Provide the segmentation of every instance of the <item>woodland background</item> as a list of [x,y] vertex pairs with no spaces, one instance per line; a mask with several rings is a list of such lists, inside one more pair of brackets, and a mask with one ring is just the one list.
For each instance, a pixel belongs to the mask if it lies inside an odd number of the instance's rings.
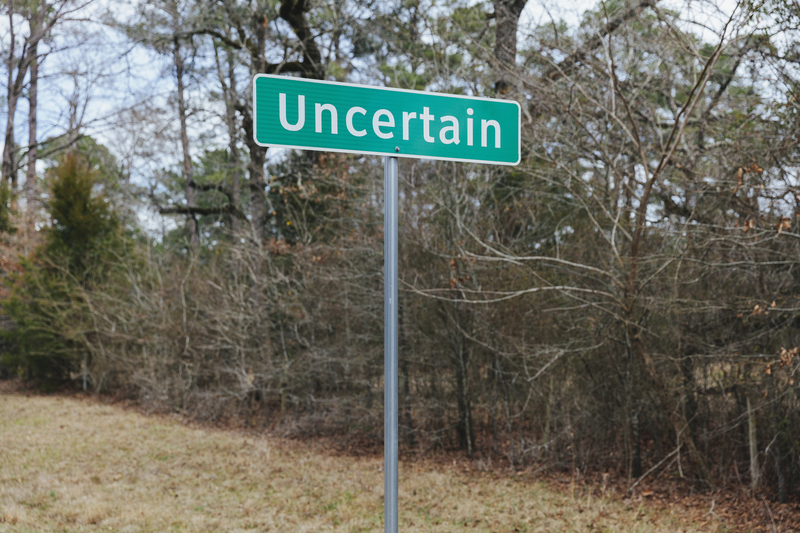
[[400,337],[401,445],[407,450],[457,449],[513,467],[616,473],[634,485],[644,476],[665,473],[704,489],[745,485],[781,502],[800,496],[800,231],[800,149],[800,7],[796,1],[618,0],[594,3],[577,17],[561,17],[558,3],[536,3],[536,16],[521,15],[534,1],[376,0],[6,0],[3,5],[4,135],[0,220],[2,235],[2,374],[53,385],[67,381],[133,398],[151,409],[180,412],[204,421],[231,419],[287,435],[329,435],[379,443],[383,436],[382,161],[375,157],[265,149],[252,142],[251,78],[263,73],[512,99],[523,105],[523,163],[511,168],[419,160],[400,160]]

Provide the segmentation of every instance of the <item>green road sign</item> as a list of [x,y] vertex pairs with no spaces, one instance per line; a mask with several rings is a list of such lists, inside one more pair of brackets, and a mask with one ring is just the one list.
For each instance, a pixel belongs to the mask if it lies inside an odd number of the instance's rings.
[[520,105],[514,101],[366,86],[271,75],[257,75],[254,80],[255,140],[259,145],[317,150],[509,165],[517,165],[520,160]]

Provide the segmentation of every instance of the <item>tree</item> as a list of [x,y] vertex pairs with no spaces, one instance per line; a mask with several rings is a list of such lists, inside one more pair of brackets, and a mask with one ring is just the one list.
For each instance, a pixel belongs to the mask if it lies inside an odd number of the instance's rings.
[[[14,129],[18,100],[22,93],[31,67],[34,67],[30,74],[31,91],[30,96],[33,121],[30,127],[30,134],[35,140],[36,134],[36,123],[38,71],[42,56],[38,46],[50,37],[55,27],[74,19],[77,13],[90,3],[76,3],[72,0],[58,1],[51,3],[36,1],[17,3],[13,0],[4,5],[9,22],[9,45],[6,62],[7,74],[7,113],[2,164],[2,179],[15,185],[19,166],[17,159],[17,147],[14,135]],[[27,35],[18,36],[18,27],[23,19],[27,26]],[[29,156],[35,164],[35,142],[32,143],[34,150]]]
[[45,241],[32,257],[22,262],[22,271],[10,277],[11,295],[4,304],[4,311],[16,322],[16,328],[5,332],[14,347],[14,351],[3,358],[7,367],[23,369],[29,378],[63,379],[76,369],[79,360],[86,351],[86,337],[89,330],[90,311],[81,292],[101,283],[107,275],[109,258],[120,251],[119,224],[106,199],[94,192],[98,175],[84,159],[71,152],[62,157],[48,177],[51,197],[47,208],[52,224],[46,229]]
[[[382,358],[382,180],[376,157],[291,151],[274,155],[253,142],[250,78],[261,72],[479,96],[512,96],[523,104],[523,161],[513,169],[420,160],[401,160],[400,370],[406,443],[425,449],[442,447],[526,467],[561,470],[575,476],[618,471],[632,491],[665,470],[698,489],[742,482],[784,501],[798,489],[800,322],[798,268],[798,102],[796,5],[759,2],[760,21],[740,5],[716,37],[694,35],[692,14],[654,0],[601,1],[574,25],[556,19],[530,28],[526,39],[517,39],[524,1],[248,2],[143,3],[135,20],[122,21],[135,46],[144,45],[164,71],[152,98],[125,115],[144,150],[138,162],[116,170],[115,153],[89,137],[72,143],[92,168],[95,196],[76,182],[55,192],[89,221],[100,190],[117,225],[105,236],[74,242],[59,226],[71,211],[47,204],[55,219],[42,246],[25,264],[7,306],[19,316],[18,368],[47,353],[64,363],[40,366],[75,370],[78,353],[87,354],[93,386],[121,391],[154,407],[208,419],[235,417],[298,434],[337,433],[380,442]],[[155,184],[150,194],[161,212],[198,220],[198,253],[191,253],[189,225],[164,223],[160,233],[139,228],[155,220],[136,212],[137,179]],[[48,163],[60,140],[40,142],[38,157]],[[69,223],[83,233],[104,221],[100,204],[97,224]],[[172,109],[159,125],[159,108]]]
[[495,92],[502,95],[508,91],[510,74],[515,70],[517,51],[517,35],[519,18],[528,0],[493,0],[495,27],[495,45],[494,56],[497,66],[498,74],[495,86]]
[[[322,79],[325,74],[325,66],[317,39],[321,39],[323,35],[314,35],[307,20],[307,12],[312,8],[303,0],[284,0],[278,5],[260,2],[239,5],[234,1],[222,2],[218,7],[206,6],[206,17],[197,21],[187,35],[208,35],[215,41],[215,47],[224,47],[241,52],[251,77],[257,74],[297,73],[307,78]],[[264,171],[267,149],[256,144],[253,135],[253,113],[249,98],[236,96],[235,108],[240,114],[250,161],[248,167],[250,195],[251,221],[257,235],[266,236],[267,222],[271,215],[266,205]],[[287,23],[296,37],[296,41],[283,34],[282,29],[277,23],[278,18]],[[285,58],[277,62],[268,62],[267,55]],[[229,89],[222,87],[230,103],[233,96]],[[300,60],[294,60],[291,56],[299,56]]]

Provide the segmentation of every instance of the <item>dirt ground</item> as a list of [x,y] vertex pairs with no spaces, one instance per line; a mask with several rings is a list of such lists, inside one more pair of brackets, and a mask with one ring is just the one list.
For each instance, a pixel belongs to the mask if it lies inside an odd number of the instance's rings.
[[[264,531],[287,532],[323,531],[382,532],[383,488],[382,462],[379,457],[353,457],[332,453],[321,445],[189,425],[176,418],[148,415],[88,398],[0,393],[0,532],[109,532],[212,532]],[[738,530],[717,514],[652,504],[645,499],[621,499],[577,486],[559,491],[529,476],[500,475],[460,466],[417,460],[400,464],[400,530],[406,532],[445,532],[469,530],[487,532],[718,532]]]

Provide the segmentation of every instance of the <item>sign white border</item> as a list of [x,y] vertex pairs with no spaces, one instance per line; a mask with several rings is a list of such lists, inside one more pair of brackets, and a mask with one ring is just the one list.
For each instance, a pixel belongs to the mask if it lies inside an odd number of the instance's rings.
[[[316,80],[287,76],[264,74],[258,74],[253,77],[252,90],[253,94],[253,133],[254,141],[257,145],[268,148],[272,147],[331,152],[372,155],[437,160],[509,166],[517,166],[521,161],[521,109],[519,101],[461,95],[385,87],[321,80]],[[433,95],[448,98],[458,98],[470,100],[488,101],[499,103],[516,105],[518,112],[518,145],[517,150],[518,158],[516,162],[497,161],[415,155],[398,152],[382,152],[325,148],[313,146],[306,146],[270,143],[268,144],[259,142],[257,138],[257,123],[256,80],[261,77],[268,78],[284,79],[288,78],[302,82],[329,85],[336,85],[399,92]]]

